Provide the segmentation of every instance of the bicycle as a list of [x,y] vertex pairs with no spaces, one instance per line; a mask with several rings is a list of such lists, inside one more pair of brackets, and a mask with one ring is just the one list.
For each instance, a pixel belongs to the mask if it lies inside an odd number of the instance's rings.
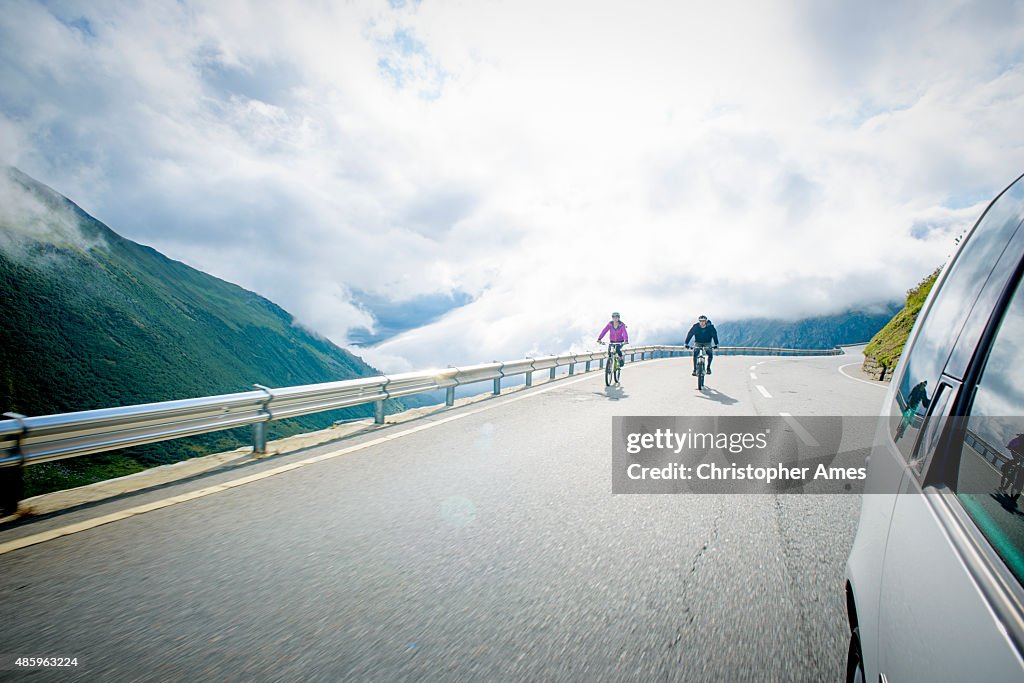
[[[698,352],[695,369],[697,380],[697,387],[698,391],[702,391],[704,387],[707,363],[707,350],[712,345],[706,344],[695,343],[694,347]],[[688,345],[686,348],[689,349]]]
[[1018,453],[1012,453],[1012,457],[1001,467],[1001,479],[997,490],[1003,493],[1016,502],[1022,490],[1024,490],[1024,461]]
[[623,342],[614,342],[608,344],[608,356],[605,365],[605,382],[607,387],[619,382],[621,373],[622,360],[619,355]]

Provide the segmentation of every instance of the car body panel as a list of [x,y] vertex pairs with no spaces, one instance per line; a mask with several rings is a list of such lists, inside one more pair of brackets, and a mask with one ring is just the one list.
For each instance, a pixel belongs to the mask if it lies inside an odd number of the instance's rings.
[[[847,564],[847,577],[860,636],[866,681],[967,680],[981,677],[993,680],[1024,680],[1024,660],[1015,634],[1020,603],[1001,599],[991,585],[992,571],[978,571],[979,554],[965,551],[972,542],[985,543],[951,491],[940,492],[928,485],[932,456],[944,434],[944,417],[965,403],[960,381],[967,377],[983,355],[979,350],[1005,292],[1019,276],[1024,249],[1024,175],[996,197],[969,232],[951,262],[944,267],[926,301],[895,370],[883,407],[869,464],[858,529]],[[1021,588],[1011,576],[1014,591]]]
[[878,624],[878,670],[890,681],[966,681],[981,678],[996,681],[1020,680],[1024,675],[1024,666],[1005,630],[945,531],[929,498],[941,493],[922,494],[915,478],[908,473],[895,506],[886,549],[880,599],[885,614]]

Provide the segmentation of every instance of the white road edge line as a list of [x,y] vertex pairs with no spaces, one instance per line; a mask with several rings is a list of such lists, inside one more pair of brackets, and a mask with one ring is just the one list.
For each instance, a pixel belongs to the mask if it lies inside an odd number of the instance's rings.
[[753,380],[757,380],[757,376],[754,372],[750,372],[750,379]]
[[887,390],[889,385],[878,382],[874,382],[854,377],[843,371],[844,368],[860,364],[856,362],[839,366],[838,372],[849,379],[874,386],[880,387]]
[[[385,443],[447,423],[484,412],[491,409],[601,376],[597,373],[591,373],[577,379],[557,382],[549,387],[544,387],[472,410],[454,415],[361,443],[254,474],[153,502],[140,505],[102,516],[5,542],[0,544],[0,555],[29,546],[34,545],[156,510],[204,497],[296,469]],[[670,359],[655,359],[654,362]]]
[[764,386],[760,385],[755,385],[756,387],[762,395],[766,398],[771,399],[772,395],[768,392]]
[[780,411],[779,415],[782,416],[802,441],[808,446],[814,448],[820,447],[820,445],[814,438],[790,413]]
[[756,364],[755,365],[751,365],[749,368],[750,371],[754,371],[756,368],[757,367]]

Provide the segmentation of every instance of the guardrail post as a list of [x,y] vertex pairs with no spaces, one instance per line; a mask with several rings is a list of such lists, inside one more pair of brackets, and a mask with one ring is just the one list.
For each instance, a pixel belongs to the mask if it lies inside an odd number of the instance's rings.
[[[253,455],[262,455],[266,453],[267,435],[266,422],[257,422],[252,425]],[[263,391],[267,394],[267,399],[263,402],[262,411],[268,415],[268,422],[271,417],[267,407],[273,398],[272,392],[269,388],[259,384],[253,384],[254,387]]]
[[525,375],[525,384],[528,388],[532,386],[532,376],[533,372],[532,371],[528,371]]
[[[454,405],[455,397],[455,387],[458,383],[457,379],[453,380],[457,383],[446,388],[446,393],[445,404],[447,407],[451,407]],[[453,366],[449,364],[447,368],[452,368]]]
[[266,453],[267,436],[266,435],[266,422],[259,422],[252,425],[253,450],[253,454],[261,455]]
[[588,360],[585,363],[585,372],[588,373],[591,371],[591,362],[592,361]]
[[385,416],[384,413],[384,400],[375,400],[374,403],[374,420],[375,424],[383,424]]
[[630,356],[630,362],[635,362],[635,353],[631,353]]
[[575,364],[574,362],[570,362],[568,368],[568,375],[573,377],[574,373],[574,368]]
[[501,380],[504,375],[503,368],[504,370],[504,363],[495,360],[491,362],[499,365],[498,373],[498,377],[494,378],[493,385],[493,389],[492,394],[496,396],[501,394]]
[[20,429],[17,439],[16,452],[20,458],[17,465],[0,468],[0,515],[14,515],[17,511],[18,505],[24,493],[24,453],[21,445],[26,429],[23,421],[26,416],[12,412],[3,414],[3,416],[16,420]]
[[553,367],[550,369],[549,378],[550,380],[554,380],[556,375],[556,369],[557,368]]

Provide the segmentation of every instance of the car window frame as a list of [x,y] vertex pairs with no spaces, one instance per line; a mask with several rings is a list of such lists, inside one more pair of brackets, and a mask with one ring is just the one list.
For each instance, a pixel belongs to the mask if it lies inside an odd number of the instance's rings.
[[[893,430],[893,424],[902,412],[900,402],[904,380],[913,366],[912,360],[919,347],[922,332],[947,286],[947,281],[976,238],[979,229],[996,206],[1011,190],[1024,181],[1023,173],[1009,184],[992,200],[967,233],[959,247],[942,270],[920,311],[918,319],[912,330],[891,381],[893,389],[885,409],[887,416],[889,437],[903,465],[909,467],[919,457],[918,452],[924,427],[933,409],[927,408],[921,418],[921,425],[912,436],[912,442],[900,445]],[[969,325],[976,324],[976,306],[985,299],[990,285],[998,286],[998,282],[992,283],[990,279],[1010,253],[1021,253],[1010,250],[1024,238],[1024,216],[1022,216],[1003,243],[998,256],[985,273],[985,280],[971,301],[968,309],[952,331],[952,341],[940,350],[933,377],[916,377],[911,379],[932,382],[933,395],[929,402],[937,397],[938,388],[946,375],[947,368],[962,344],[962,333]],[[1003,288],[996,300],[995,311],[1003,304],[1009,282],[1015,281],[1017,263],[1012,271],[1011,276],[1003,282]],[[975,345],[975,356],[991,324],[991,312]],[[962,375],[969,373],[957,373],[957,380],[963,379],[963,386],[971,386]],[[1024,208],[1024,198],[1017,198],[1016,203]],[[968,368],[972,367],[975,359],[972,355]],[[925,480],[915,474],[919,481]]]

